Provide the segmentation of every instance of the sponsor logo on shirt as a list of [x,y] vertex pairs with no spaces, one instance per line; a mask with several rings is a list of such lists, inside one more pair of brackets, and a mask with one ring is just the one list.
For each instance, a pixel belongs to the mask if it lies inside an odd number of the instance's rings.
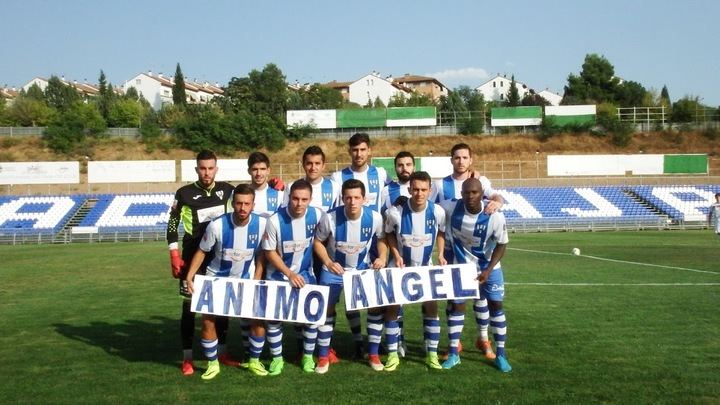
[[253,256],[254,252],[252,249],[223,249],[223,259],[226,260],[236,262],[241,262],[245,261]]
[[306,239],[298,241],[298,240],[287,241],[283,242],[283,253],[297,253],[302,252],[307,249],[310,244],[311,238]]
[[359,242],[342,242],[338,241],[335,245],[337,251],[347,255],[357,255],[365,248],[366,244]]
[[412,235],[401,235],[401,239],[403,246],[415,248],[425,246],[429,246],[432,242],[432,234],[425,234],[420,236]]

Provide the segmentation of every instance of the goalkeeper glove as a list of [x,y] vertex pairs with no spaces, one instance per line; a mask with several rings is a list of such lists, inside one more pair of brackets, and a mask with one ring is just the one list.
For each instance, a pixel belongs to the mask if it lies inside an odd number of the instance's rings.
[[171,249],[170,252],[171,271],[174,278],[179,278],[181,274],[181,270],[184,265],[184,261],[182,259],[179,254],[178,249]]
[[272,177],[268,182],[269,185],[274,189],[278,191],[282,191],[286,188],[281,178],[277,177]]

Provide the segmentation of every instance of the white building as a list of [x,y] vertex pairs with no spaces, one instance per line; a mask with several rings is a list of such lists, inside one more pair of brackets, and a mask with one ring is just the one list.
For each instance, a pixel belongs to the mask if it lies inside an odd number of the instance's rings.
[[401,94],[405,97],[409,97],[411,90],[406,87],[380,77],[375,71],[349,84],[348,89],[349,97],[349,101],[363,106],[368,104],[368,102],[374,102],[378,97],[386,106],[389,102],[396,94]]
[[448,97],[448,88],[438,80],[432,77],[406,74],[404,76],[393,78],[392,81],[420,94],[426,95],[431,99],[435,101],[439,100],[443,96]]
[[559,106],[561,101],[562,101],[562,96],[547,89],[544,90],[539,92],[540,93],[537,94],[546,100],[553,106]]
[[[159,110],[165,103],[173,104],[172,91],[174,81],[172,77],[167,77],[162,74],[149,73],[141,73],[124,83],[122,87],[125,93],[131,86],[137,90],[138,94],[143,96],[155,110]],[[218,84],[212,85],[207,82],[199,83],[189,80],[185,80],[186,99],[189,104],[204,104],[218,96],[222,96],[223,91]]]
[[[479,86],[475,90],[483,94],[485,101],[506,101],[512,80],[503,75],[504,76],[498,75]],[[516,80],[515,83],[521,100],[531,89],[523,83]]]

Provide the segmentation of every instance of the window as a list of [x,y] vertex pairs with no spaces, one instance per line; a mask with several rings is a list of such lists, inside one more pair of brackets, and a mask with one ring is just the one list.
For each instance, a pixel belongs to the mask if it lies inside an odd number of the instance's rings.
[[503,100],[504,98],[504,94],[501,93],[500,95],[500,99]]
[[501,80],[500,85],[500,87],[503,87],[503,83]]
[[139,78],[135,80],[135,84],[138,85],[142,84],[141,83],[141,78],[140,80]]
[[493,88],[497,87],[496,86],[496,82],[494,80],[493,84]]

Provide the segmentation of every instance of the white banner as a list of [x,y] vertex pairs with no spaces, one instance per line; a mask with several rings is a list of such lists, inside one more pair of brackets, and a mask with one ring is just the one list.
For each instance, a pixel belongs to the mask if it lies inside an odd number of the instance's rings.
[[18,185],[19,184],[80,184],[80,175],[79,162],[73,161],[66,161],[64,162],[0,162],[0,184]]
[[378,270],[348,271],[343,274],[344,295],[347,310],[355,310],[393,305],[397,305],[439,300],[479,298],[479,285],[476,279],[477,273],[475,264],[454,264],[456,265],[395,268],[386,268]]
[[196,275],[194,281],[194,292],[192,296],[191,306],[192,312],[225,316],[310,324],[324,324],[329,293],[329,287],[325,286],[306,284],[302,289],[294,288],[290,283],[270,280],[251,280],[223,277],[213,277]]
[[143,161],[92,161],[88,162],[88,183],[130,183],[137,182],[141,183],[148,182],[175,182],[175,160],[147,160]]
[[632,155],[547,155],[547,172],[548,176],[594,176],[617,175],[622,176],[628,173],[635,175],[642,175],[663,174],[664,162],[664,155],[658,154],[636,154]]
[[288,127],[295,125],[311,125],[318,129],[333,129],[337,127],[336,120],[336,110],[288,110],[286,113],[286,120]]
[[430,157],[426,156],[420,158],[420,167],[429,174],[431,178],[436,179],[444,178],[444,177],[453,172],[453,168],[451,162],[450,156],[432,156]]
[[[247,159],[218,159],[217,163],[218,169],[215,180],[220,181],[250,181],[251,177],[248,172]],[[197,164],[196,160],[181,160],[181,181],[186,182],[193,182],[198,180],[198,176],[195,170]]]

